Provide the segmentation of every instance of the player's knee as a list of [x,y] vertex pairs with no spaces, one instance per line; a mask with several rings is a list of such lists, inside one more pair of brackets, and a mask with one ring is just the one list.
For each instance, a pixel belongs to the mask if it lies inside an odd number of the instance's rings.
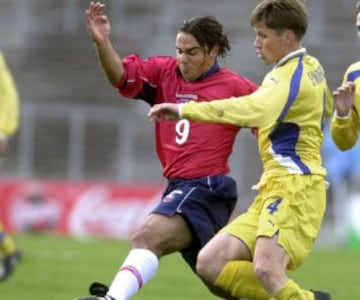
[[196,267],[196,271],[202,278],[206,280],[208,276],[207,275],[209,271],[209,266],[208,261],[209,263],[209,258],[206,254],[201,251],[200,251],[197,257]]
[[214,282],[218,276],[219,270],[218,264],[215,258],[207,252],[205,251],[200,251],[197,258],[196,269],[197,274],[203,279],[209,282]]
[[256,264],[254,267],[254,271],[256,276],[259,280],[263,282],[268,280],[267,279],[271,276],[271,270],[267,268],[263,265],[260,264]]
[[162,242],[160,238],[154,234],[154,232],[145,226],[139,229],[132,235],[131,240],[131,244],[133,248],[139,248],[151,250],[153,252],[161,256],[161,246]]
[[272,264],[271,262],[264,260],[253,263],[255,264],[254,265],[254,271],[256,276],[260,281],[267,291],[271,294],[278,290],[279,287],[283,285],[284,281],[286,281],[286,275],[284,270],[282,270],[280,266]]

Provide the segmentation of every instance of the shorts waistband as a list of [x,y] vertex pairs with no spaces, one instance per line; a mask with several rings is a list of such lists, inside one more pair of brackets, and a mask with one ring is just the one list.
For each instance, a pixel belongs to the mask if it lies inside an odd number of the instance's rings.
[[191,183],[191,182],[195,183],[197,182],[206,183],[210,185],[211,183],[212,182],[221,178],[229,178],[227,175],[223,174],[218,174],[220,175],[215,175],[207,176],[196,178],[191,179],[177,178],[169,178],[168,181],[171,184],[179,182],[187,182]]

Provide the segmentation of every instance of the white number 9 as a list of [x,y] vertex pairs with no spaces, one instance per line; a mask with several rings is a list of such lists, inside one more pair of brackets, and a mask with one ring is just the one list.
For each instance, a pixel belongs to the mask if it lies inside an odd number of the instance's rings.
[[179,146],[180,145],[184,144],[187,140],[189,136],[190,130],[190,122],[186,119],[180,119],[176,124],[175,128],[177,136],[176,137],[176,142]]

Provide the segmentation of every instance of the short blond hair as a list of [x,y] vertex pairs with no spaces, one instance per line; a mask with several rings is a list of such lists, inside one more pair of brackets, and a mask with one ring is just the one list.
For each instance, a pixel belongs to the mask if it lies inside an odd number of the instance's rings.
[[251,26],[253,27],[257,24],[263,23],[267,27],[277,31],[288,30],[292,30],[300,41],[305,34],[307,29],[308,23],[308,16],[305,1],[301,0],[263,0],[255,7],[251,14],[250,19]]

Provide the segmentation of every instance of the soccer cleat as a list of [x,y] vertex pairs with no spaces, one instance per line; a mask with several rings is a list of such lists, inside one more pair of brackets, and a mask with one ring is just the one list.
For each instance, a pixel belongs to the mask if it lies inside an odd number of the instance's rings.
[[315,296],[315,300],[331,300],[331,298],[330,294],[322,291],[311,291],[313,292]]
[[82,297],[74,299],[76,300],[115,300],[114,298],[108,295],[106,295],[108,291],[108,287],[101,283],[95,282],[91,284],[89,288],[89,293],[93,296]]
[[16,250],[14,254],[4,256],[3,260],[2,261],[2,269],[0,273],[0,281],[2,281],[8,278],[13,272],[16,266],[20,261],[22,258],[22,253],[18,250]]
[[101,283],[97,282],[94,282],[90,285],[89,290],[90,295],[99,296],[101,297],[106,296],[107,293],[109,289],[107,286]]
[[92,296],[91,296],[76,298],[73,300],[116,300],[112,297],[107,295],[102,297]]

